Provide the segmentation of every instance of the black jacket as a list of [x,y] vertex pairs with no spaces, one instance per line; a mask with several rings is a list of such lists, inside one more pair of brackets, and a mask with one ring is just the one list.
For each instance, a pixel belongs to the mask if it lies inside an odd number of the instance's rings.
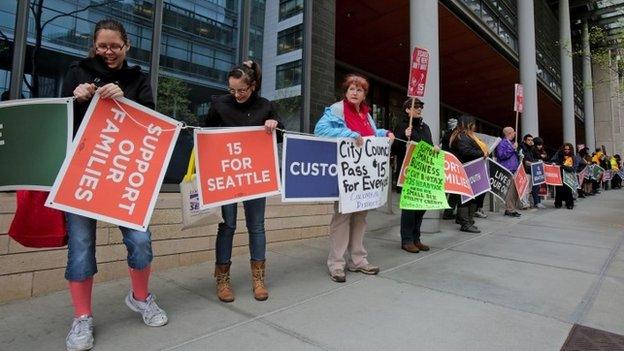
[[476,141],[464,134],[458,134],[456,138],[451,145],[451,152],[463,163],[465,163],[485,156],[482,150],[479,146]]
[[206,118],[203,124],[208,127],[230,127],[253,126],[262,126],[269,119],[273,119],[280,122],[277,112],[277,108],[274,103],[264,98],[254,94],[245,103],[238,103],[234,97],[230,94],[218,95],[212,96],[211,105]]
[[532,163],[537,162],[536,155],[534,151],[534,147],[532,146],[527,145],[526,143],[522,142],[519,147],[522,152],[523,157],[522,164],[527,174],[531,173],[530,165],[527,165],[526,162],[528,162]]
[[575,172],[576,167],[578,166],[578,162],[574,155],[569,155],[572,157],[573,165],[574,166],[565,166],[564,163],[564,155],[562,151],[560,150],[552,157],[551,161],[560,166],[562,170],[564,170],[568,172]]
[[[140,66],[129,66],[125,60],[120,70],[112,70],[108,68],[100,57],[97,56],[93,58],[86,58],[80,61],[73,62],[70,66],[66,74],[62,89],[62,97],[73,96],[74,89],[79,85],[85,83],[92,83],[99,87],[101,87],[109,83],[114,83],[118,85],[124,93],[124,97],[134,101],[151,109],[155,107],[153,95],[147,75],[141,72]],[[82,102],[74,101],[74,136],[77,131],[91,101]]]
[[[428,143],[433,145],[432,140],[432,135],[429,127],[422,119],[418,118],[414,118],[413,123],[412,132],[410,140],[415,142],[424,141]],[[407,140],[407,135],[406,137],[405,131],[409,125],[409,118],[405,118],[399,121],[393,133],[396,137],[403,140]],[[400,156],[402,155],[404,156],[406,152],[406,144],[402,142],[394,142],[392,146],[394,153]]]
[[[234,97],[230,94],[218,95],[212,96],[210,108],[206,117],[203,122],[204,126],[209,127],[231,127],[254,126],[263,126],[267,119],[272,119],[278,121],[278,128],[283,129],[283,125],[280,121],[275,103],[257,95],[253,94],[248,100],[243,103],[238,103]],[[281,143],[282,133],[277,131],[277,141]]]

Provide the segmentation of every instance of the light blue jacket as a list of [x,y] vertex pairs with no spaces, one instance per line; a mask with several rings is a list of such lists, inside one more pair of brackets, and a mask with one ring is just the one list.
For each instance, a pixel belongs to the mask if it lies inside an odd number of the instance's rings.
[[[316,125],[314,132],[315,136],[336,137],[357,138],[360,134],[348,128],[345,121],[343,101],[339,101],[326,108],[323,115]],[[368,120],[374,131],[374,135],[378,137],[384,137],[388,134],[386,129],[377,129],[373,120],[372,116],[368,113]]]

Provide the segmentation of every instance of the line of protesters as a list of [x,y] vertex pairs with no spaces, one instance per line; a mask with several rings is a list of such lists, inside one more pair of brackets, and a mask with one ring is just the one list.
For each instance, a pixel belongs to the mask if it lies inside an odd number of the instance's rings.
[[[74,125],[79,126],[94,95],[98,93],[102,99],[124,97],[154,109],[154,100],[147,76],[138,66],[129,66],[125,57],[131,45],[124,27],[115,20],[102,20],[96,24],[93,36],[93,45],[88,57],[70,66],[63,84],[63,96],[74,96]],[[404,107],[406,118],[413,117],[413,124],[403,124],[394,132],[377,128],[365,100],[370,84],[362,75],[350,74],[343,81],[343,99],[326,108],[315,129],[315,134],[320,136],[354,138],[360,147],[367,136],[388,137],[392,143],[395,133],[401,138],[432,143],[431,130],[422,119],[423,104],[420,100],[406,101]],[[96,220],[67,212],[68,258],[65,277],[68,281],[74,312],[74,318],[66,340],[66,350],[89,350],[94,346],[92,307],[93,276],[97,273],[96,250]],[[269,134],[281,126],[275,105],[258,94],[261,86],[261,72],[256,62],[247,61],[228,72],[229,94],[213,98],[205,126],[221,127],[264,126]],[[379,267],[369,262],[363,240],[366,229],[366,211],[344,214],[339,213],[337,203],[330,227],[327,265],[331,280],[338,282],[346,281],[345,270],[373,275],[379,273]],[[131,288],[125,298],[125,303],[131,310],[140,314],[144,323],[152,327],[159,327],[168,323],[167,313],[156,304],[155,296],[148,290],[153,256],[150,230],[141,231],[120,227],[128,253],[127,259]],[[251,279],[254,298],[259,301],[267,300],[269,296],[265,283],[266,242],[264,225],[266,198],[243,201],[249,239]],[[237,204],[222,206],[222,221],[218,227],[216,246],[215,278],[218,298],[224,302],[235,301],[230,276],[233,237],[237,221]],[[445,135],[440,146],[434,148],[452,151],[463,163],[490,156],[488,146],[475,135],[475,118],[463,115]],[[505,137],[496,150],[496,157],[513,173],[521,164],[526,167],[529,161],[548,158],[540,140],[526,135],[519,149],[514,141],[515,131],[510,126],[504,129]],[[602,149],[591,156],[585,149],[575,157],[571,144],[565,144],[551,160],[563,167],[578,170],[585,163],[598,163],[615,170],[622,166],[619,156],[608,158]],[[425,211],[403,210],[401,214],[401,248],[411,253],[430,250],[420,239],[420,230]],[[449,200],[457,210],[456,219],[464,232],[479,233],[473,217],[485,217],[482,210],[484,195],[463,203],[453,194]],[[505,208],[505,215],[519,217],[516,189],[510,189]],[[573,207],[572,192],[557,188],[555,206],[564,200],[569,209]],[[540,208],[538,188],[532,187],[533,205]],[[600,184],[592,183],[591,191],[582,191],[582,195],[599,192]],[[610,182],[613,188],[621,188],[621,179]],[[445,213],[445,218],[450,218],[452,211]]]

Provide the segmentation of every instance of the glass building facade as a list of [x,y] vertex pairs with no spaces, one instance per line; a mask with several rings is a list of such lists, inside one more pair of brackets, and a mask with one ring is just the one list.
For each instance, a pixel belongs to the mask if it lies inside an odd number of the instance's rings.
[[[86,57],[92,44],[92,34],[96,23],[101,19],[112,18],[121,22],[127,31],[131,47],[127,55],[128,64],[141,66],[144,72],[159,75],[157,109],[174,118],[196,125],[205,117],[209,108],[211,95],[226,93],[228,71],[237,64],[241,55],[261,62],[264,31],[265,0],[250,0],[249,51],[245,56],[240,53],[242,10],[245,0],[164,0],[163,9],[159,67],[158,72],[149,72],[151,56],[155,5],[154,0],[44,0],[40,13],[40,22],[29,10],[28,31],[28,49],[25,66],[24,97],[55,97],[60,95],[64,75],[71,62]],[[0,94],[9,90],[12,51],[17,1],[0,1]],[[185,131],[180,137],[165,180],[170,183],[179,183],[185,170],[192,145],[192,135]],[[32,76],[32,54],[37,42],[37,34],[41,34],[41,41],[35,66],[38,78],[39,88],[34,91]],[[161,93],[171,87],[178,92],[172,96]]]

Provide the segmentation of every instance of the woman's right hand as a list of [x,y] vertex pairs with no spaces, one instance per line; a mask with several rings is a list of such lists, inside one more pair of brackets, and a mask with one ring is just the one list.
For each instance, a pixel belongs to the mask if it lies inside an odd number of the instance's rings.
[[78,85],[73,92],[74,97],[80,102],[84,102],[90,100],[93,96],[97,88],[95,84],[89,83],[84,83],[79,85]]
[[355,138],[355,142],[356,146],[361,147],[363,146],[364,142],[363,138],[362,137],[362,136],[357,135],[359,136]]

